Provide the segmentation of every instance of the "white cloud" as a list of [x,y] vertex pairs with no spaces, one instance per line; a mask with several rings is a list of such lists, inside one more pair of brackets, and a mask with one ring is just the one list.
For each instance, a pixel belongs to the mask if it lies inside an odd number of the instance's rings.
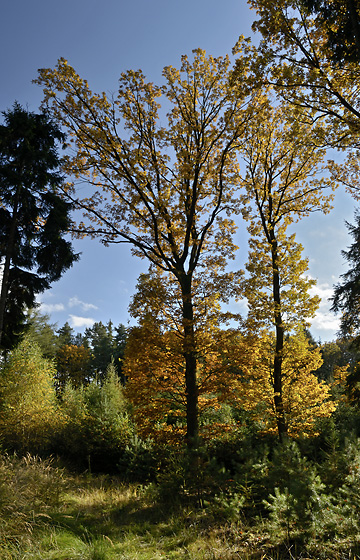
[[74,315],[69,315],[70,321],[70,326],[74,328],[88,327],[92,327],[95,322],[95,320],[91,318],[82,317]]
[[244,316],[246,316],[248,312],[249,308],[247,300],[244,298],[233,302],[231,307],[234,307],[231,310],[237,313],[241,313]]
[[75,297],[70,298],[68,304],[70,308],[76,307],[80,307],[83,311],[87,311],[91,309],[95,310],[99,308],[96,305],[89,303],[84,302],[80,300],[77,296],[73,296]]
[[314,286],[310,291],[311,295],[318,295],[322,300],[322,304],[320,305],[326,304],[328,307],[332,304],[328,301],[333,295],[333,287],[331,286],[327,283],[322,283]]
[[328,337],[330,334],[330,338],[335,337],[340,327],[340,317],[335,315],[334,313],[330,311],[331,303],[329,300],[333,295],[333,286],[328,283],[322,283],[315,286],[311,289],[311,295],[318,295],[321,299],[319,307],[314,318],[311,322],[313,328],[323,332],[327,331]]
[[40,306],[41,312],[46,313],[60,312],[65,310],[65,308],[64,304],[60,303],[53,304],[49,304],[43,303],[41,301]]
[[335,334],[340,328],[340,319],[330,312],[324,312],[319,310],[312,321],[312,326],[318,330],[327,331],[331,331]]

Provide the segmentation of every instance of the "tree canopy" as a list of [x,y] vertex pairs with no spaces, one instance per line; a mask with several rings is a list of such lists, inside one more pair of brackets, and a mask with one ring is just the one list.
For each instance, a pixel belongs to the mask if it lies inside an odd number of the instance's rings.
[[309,263],[301,257],[302,247],[295,240],[295,234],[289,234],[288,229],[293,223],[315,211],[329,212],[333,193],[325,189],[336,186],[320,174],[324,165],[325,151],[312,142],[312,125],[306,124],[306,112],[284,103],[277,107],[271,105],[269,100],[247,128],[246,141],[239,150],[245,165],[243,183],[245,192],[241,197],[243,215],[248,222],[250,252],[247,266],[248,275],[243,282],[243,293],[249,305],[247,328],[253,333],[258,333],[261,339],[265,330],[274,330],[273,353],[273,364],[266,367],[271,381],[280,439],[286,433],[288,425],[284,408],[283,393],[285,377],[282,371],[285,347],[285,336],[301,326],[307,325],[309,319],[313,317],[318,305],[318,297],[310,295],[309,290],[316,283],[306,275]]
[[[298,106],[309,107],[315,111],[314,118],[329,122],[333,126],[325,131],[320,125],[318,141],[341,147],[351,146],[356,136],[360,111],[358,91],[360,80],[359,65],[351,59],[356,56],[358,37],[359,14],[357,10],[355,20],[351,16],[349,6],[356,4],[351,0],[343,2],[319,0],[282,0],[275,3],[270,0],[249,0],[249,4],[257,11],[258,17],[252,27],[263,35],[260,47],[263,62],[262,66],[257,68],[257,78],[261,81],[269,81],[274,84],[282,98],[290,100]],[[352,34],[351,42],[343,36],[343,24],[350,25],[351,20],[352,31],[347,27],[346,34]],[[328,34],[330,27],[332,35]]]
[[310,12],[316,16],[318,24],[322,26],[326,32],[327,36],[327,45],[332,54],[331,56],[332,60],[339,63],[348,62],[360,62],[360,7],[357,0],[301,0],[301,2]]

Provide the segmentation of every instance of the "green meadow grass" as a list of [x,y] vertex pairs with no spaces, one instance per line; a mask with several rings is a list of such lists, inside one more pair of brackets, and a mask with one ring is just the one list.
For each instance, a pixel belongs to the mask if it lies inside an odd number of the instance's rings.
[[271,535],[263,522],[259,519],[253,527],[247,527],[244,521],[220,519],[206,509],[179,505],[172,507],[170,498],[167,504],[157,503],[154,487],[124,484],[117,480],[99,476],[73,476],[45,461],[28,457],[27,461],[9,458],[0,465],[0,528],[0,560],[236,560],[272,560],[317,559],[353,560],[358,557],[351,552],[351,543],[335,543],[331,546],[302,550],[276,542],[276,535]]

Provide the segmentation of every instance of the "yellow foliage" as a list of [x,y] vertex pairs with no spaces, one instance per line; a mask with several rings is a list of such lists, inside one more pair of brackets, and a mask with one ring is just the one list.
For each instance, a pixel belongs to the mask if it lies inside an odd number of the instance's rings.
[[[308,420],[305,411],[315,409],[317,415],[322,416],[321,395],[325,387],[319,387],[310,372],[317,369],[314,353],[310,354],[307,369],[303,365],[299,366],[302,357],[295,352],[296,363],[291,364],[291,357],[287,350],[294,333],[299,325],[308,326],[319,304],[319,298],[308,293],[315,281],[307,276],[308,261],[302,257],[302,246],[295,241],[295,234],[288,234],[288,227],[315,211],[329,212],[335,186],[321,172],[324,165],[325,150],[312,141],[314,132],[311,117],[308,111],[285,102],[280,105],[271,105],[271,99],[264,96],[263,103],[256,116],[248,125],[246,142],[238,149],[246,166],[243,179],[244,193],[240,198],[243,217],[249,222],[248,229],[251,236],[249,243],[249,258],[246,266],[247,274],[242,282],[243,294],[248,304],[246,327],[251,333],[258,333],[266,352],[257,353],[260,361],[247,380],[247,394],[249,401],[243,406],[252,408],[256,402],[260,410],[273,410],[272,421],[266,420],[267,430],[277,430],[281,439],[286,434],[308,433],[313,422],[310,416]],[[261,334],[268,328],[273,335]],[[304,385],[308,387],[308,393],[303,393]],[[302,420],[299,413],[303,401]],[[312,395],[310,400],[306,398],[308,394]]]
[[[136,423],[140,434],[144,437],[150,436],[156,439],[177,444],[183,442],[186,432],[186,383],[184,374],[186,366],[182,347],[183,341],[179,333],[169,332],[162,333],[155,322],[148,322],[139,327],[133,328],[129,336],[125,353],[124,372],[127,378],[125,393],[128,400],[133,404]],[[202,331],[197,334],[198,362],[197,372],[198,386],[198,408],[200,420],[200,437],[205,438],[215,437],[232,428],[234,424],[231,418],[222,418],[222,405],[225,401],[225,394],[229,395],[234,382],[226,351],[227,339],[231,335],[217,330],[210,335]]]
[[[186,340],[185,331],[187,327],[182,318],[182,297],[178,286],[169,276],[155,269],[151,269],[149,273],[140,275],[136,292],[129,307],[131,315],[139,320],[139,327],[132,329],[129,335],[125,353],[124,372],[127,378],[126,393],[128,399],[133,403],[138,427],[142,434],[164,439],[168,441],[179,441],[185,437],[188,405],[186,363]],[[219,394],[227,384],[224,378],[228,366],[225,354],[225,336],[220,327],[230,318],[230,314],[221,312],[220,305],[238,292],[237,274],[220,273],[216,268],[204,274],[194,273],[192,287],[194,344],[196,353],[196,381],[197,413],[200,419],[200,436],[208,437],[225,429],[220,408]]]
[[40,349],[31,339],[25,337],[16,349],[12,351],[6,363],[0,373],[0,437],[6,445],[22,452],[27,451],[35,452],[45,448],[61,420],[61,415],[59,414],[53,382],[56,371],[53,363],[42,357]]
[[[320,349],[311,347],[303,331],[298,331],[296,335],[288,338],[285,343],[282,367],[282,395],[287,432],[292,437],[316,435],[316,419],[329,416],[336,410],[336,405],[331,398],[330,387],[323,381],[319,381],[315,373],[322,363]],[[265,433],[277,433],[276,412],[274,402],[273,368],[274,336],[264,333],[260,338],[238,337],[238,349],[234,346],[232,359],[238,368],[237,382],[233,387],[232,399],[241,407],[251,413],[254,419],[258,421]],[[248,352],[243,352],[244,345]],[[237,351],[240,358],[237,358]]]

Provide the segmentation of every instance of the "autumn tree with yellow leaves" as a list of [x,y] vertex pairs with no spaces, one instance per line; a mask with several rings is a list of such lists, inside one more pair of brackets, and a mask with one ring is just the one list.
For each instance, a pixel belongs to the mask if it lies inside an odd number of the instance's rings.
[[263,54],[261,72],[265,73],[266,79],[272,82],[283,97],[298,106],[315,109],[317,117],[329,119],[335,127],[327,139],[336,145],[343,144],[357,132],[360,113],[358,90],[360,78],[359,62],[360,16],[360,8],[356,0],[333,0],[329,2],[309,0],[280,0],[276,3],[271,0],[249,0],[250,6],[256,10],[258,18],[253,25],[254,31],[259,31],[263,37],[259,47]]
[[[138,320],[138,325],[130,330],[125,355],[124,372],[126,376],[126,397],[132,402],[138,430],[144,436],[178,444],[183,440],[186,428],[186,388],[184,375],[186,364],[183,349],[185,334],[181,318],[181,293],[178,287],[167,274],[150,269],[149,273],[140,275],[136,291],[129,308],[130,314]],[[227,273],[217,277],[209,270],[205,276],[193,284],[194,319],[198,366],[197,370],[199,403],[199,433],[203,439],[223,432],[231,427],[231,423],[224,421],[222,410],[224,398],[231,385],[231,370],[225,356],[227,334],[221,327],[233,314],[221,311],[221,304],[228,302],[228,297],[236,295],[238,288],[238,274]]]
[[[65,160],[64,171],[75,180],[67,187],[66,194],[84,214],[84,221],[76,227],[79,235],[99,236],[105,244],[123,242],[131,244],[133,254],[149,260],[154,266],[169,275],[179,288],[183,337],[181,350],[185,365],[182,373],[185,381],[186,415],[186,438],[190,447],[196,441],[199,430],[198,352],[194,321],[193,284],[208,270],[221,271],[234,251],[232,237],[235,228],[231,216],[235,192],[239,184],[239,170],[236,153],[252,111],[249,107],[250,98],[245,78],[240,87],[230,82],[230,62],[228,58],[213,58],[200,49],[195,51],[192,62],[184,55],[181,68],[166,67],[163,72],[164,86],[147,82],[141,71],[129,71],[121,75],[117,96],[109,100],[105,93],[93,94],[88,85],[64,59],[60,59],[55,69],[41,69],[37,83],[44,87],[44,104],[55,119],[65,127],[72,138],[72,151]],[[238,68],[242,65],[244,77],[252,59],[248,54],[248,44],[243,42],[243,52],[238,54]],[[76,183],[86,181],[88,187],[77,190]],[[159,115],[161,110],[161,122],[167,121],[167,126],[161,126]],[[159,100],[164,101],[164,110],[160,105]]]
[[56,370],[53,362],[43,357],[40,347],[31,337],[25,336],[21,342],[10,354],[7,360],[0,368],[0,438],[5,448],[15,450],[21,453],[29,451],[37,453],[46,450],[50,443],[53,435],[60,425],[62,421],[53,383]]
[[[279,374],[275,369],[276,336],[274,332],[264,330],[256,336],[240,332],[228,348],[228,358],[231,362],[238,382],[233,383],[229,395],[233,405],[246,410],[257,423],[261,432],[272,434],[281,433],[282,439],[286,433],[290,437],[305,437],[317,434],[317,419],[331,416],[337,405],[331,397],[331,387],[325,382],[319,380],[315,373],[322,364],[321,349],[311,345],[304,330],[300,327],[285,337],[282,348],[280,386],[282,423],[279,429],[279,400],[275,400],[275,374]],[[281,427],[284,431],[280,432]]]
[[[264,381],[271,390],[278,431],[280,439],[289,431],[288,406],[284,401],[285,381],[292,376],[284,371],[286,346],[285,338],[300,326],[306,326],[315,313],[319,299],[308,292],[315,282],[307,276],[307,260],[302,258],[302,246],[295,241],[295,235],[288,232],[289,226],[314,211],[329,212],[333,192],[327,190],[334,186],[327,177],[321,175],[325,153],[312,142],[312,126],[307,124],[306,114],[290,105],[272,106],[270,100],[263,104],[263,111],[257,115],[247,127],[246,140],[239,150],[245,169],[243,180],[245,192],[241,197],[241,205],[244,218],[249,222],[250,244],[249,259],[246,267],[248,274],[243,283],[243,293],[247,300],[249,308],[246,328],[253,333],[257,332],[263,341],[267,330],[273,333],[271,345],[265,344],[266,351],[261,360],[271,360],[271,365],[259,370],[264,377]],[[325,390],[323,398],[328,397]]]

